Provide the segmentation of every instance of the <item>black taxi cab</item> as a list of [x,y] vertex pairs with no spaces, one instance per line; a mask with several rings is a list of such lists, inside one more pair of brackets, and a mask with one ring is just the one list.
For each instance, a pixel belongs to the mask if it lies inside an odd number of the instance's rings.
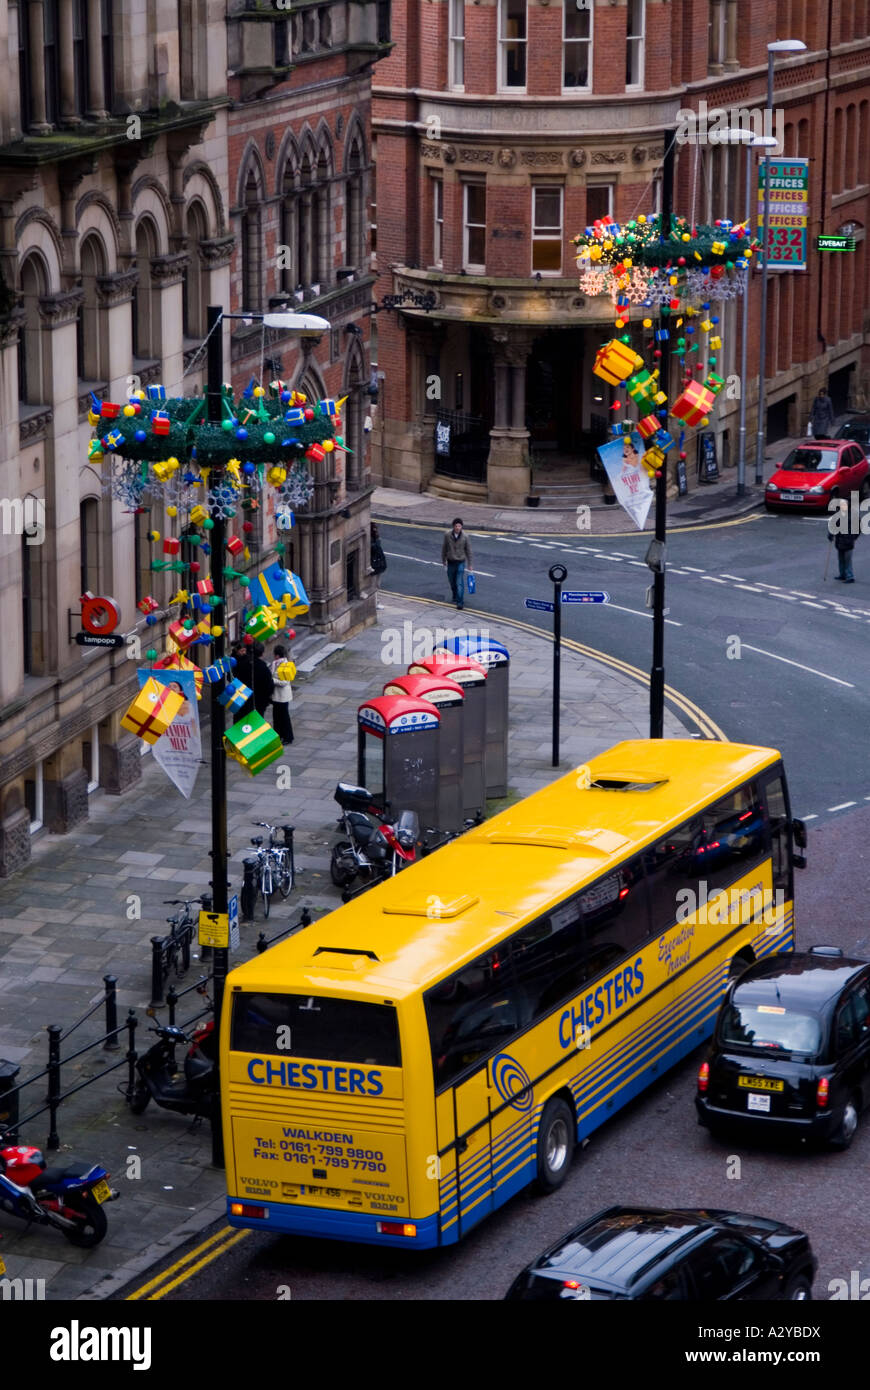
[[805,953],[778,954],[754,963],[730,984],[722,1004],[711,1044],[698,1073],[696,1105],[699,1122],[715,1135],[742,1130],[779,1139],[790,1136],[827,1142],[833,1148],[846,1149],[853,1140],[862,1111],[870,1101],[870,962],[846,957],[836,947],[818,946]]

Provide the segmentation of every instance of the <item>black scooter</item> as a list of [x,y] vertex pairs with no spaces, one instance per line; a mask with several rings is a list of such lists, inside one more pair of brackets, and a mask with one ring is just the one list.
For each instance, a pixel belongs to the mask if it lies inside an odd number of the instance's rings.
[[[129,1104],[132,1114],[142,1114],[152,1099],[162,1108],[182,1114],[191,1114],[199,1118],[212,1116],[215,1083],[213,1021],[199,1026],[190,1037],[174,1024],[150,1029],[158,1035],[158,1041],[135,1062],[140,1081]],[[183,1044],[189,1044],[182,1072],[179,1073],[176,1061],[176,1048]]]

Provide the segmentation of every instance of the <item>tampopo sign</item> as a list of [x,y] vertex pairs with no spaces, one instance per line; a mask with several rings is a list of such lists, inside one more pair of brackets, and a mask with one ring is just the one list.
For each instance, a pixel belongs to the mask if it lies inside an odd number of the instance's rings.
[[96,596],[88,591],[82,597],[81,619],[83,631],[75,634],[75,642],[81,646],[94,646],[108,648],[122,647],[125,642],[124,636],[114,633],[121,620],[121,612],[119,606],[114,599],[102,596]]

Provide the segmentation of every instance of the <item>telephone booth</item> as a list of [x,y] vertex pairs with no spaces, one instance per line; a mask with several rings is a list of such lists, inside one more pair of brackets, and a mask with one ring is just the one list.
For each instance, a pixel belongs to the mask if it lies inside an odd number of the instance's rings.
[[461,686],[465,696],[463,730],[463,816],[473,818],[478,812],[485,813],[486,793],[486,694],[487,671],[480,663],[469,658],[444,654],[431,656],[409,666],[409,674],[427,674],[451,679]]
[[416,811],[422,828],[437,824],[438,806],[439,712],[431,702],[402,695],[388,697],[382,696],[368,700],[358,708],[358,754],[357,781],[370,791],[375,802],[389,802],[393,816],[406,809]]
[[384,696],[404,696],[431,703],[437,710],[440,717],[438,743],[438,776],[437,815],[433,823],[439,830],[461,831],[463,827],[464,695],[462,686],[447,677],[424,674],[398,676],[384,685]]
[[507,795],[508,780],[509,679],[510,657],[508,649],[499,641],[475,634],[449,638],[443,647],[436,648],[435,655],[448,654],[469,658],[487,668],[486,695],[486,753],[485,764],[487,797],[502,797]]

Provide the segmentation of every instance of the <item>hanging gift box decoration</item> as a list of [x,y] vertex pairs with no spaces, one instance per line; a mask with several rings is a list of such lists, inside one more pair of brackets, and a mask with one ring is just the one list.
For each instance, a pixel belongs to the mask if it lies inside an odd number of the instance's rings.
[[708,415],[715,401],[715,395],[698,381],[692,381],[671,406],[671,414],[684,421],[685,424],[692,426],[698,425],[704,417]]
[[310,607],[310,601],[300,577],[290,571],[285,571],[289,578],[287,582],[287,588],[280,603],[278,611],[284,621],[297,617],[307,612]]
[[305,451],[305,456],[314,461],[322,461],[325,456],[325,452],[322,446],[316,443],[312,443]]
[[169,624],[169,637],[179,649],[183,651],[195,644],[199,636],[196,627],[190,618],[183,621],[176,620]]
[[170,420],[169,415],[165,412],[156,411],[152,413],[152,430],[154,435],[159,436],[168,436],[170,429]]
[[284,661],[279,664],[276,669],[276,673],[279,680],[291,682],[296,678],[297,670],[295,663],[291,661]]
[[283,754],[283,746],[280,738],[266,721],[259,715],[254,713],[230,727],[223,738],[227,755],[237,761],[253,775],[261,771]]
[[322,416],[327,417],[332,417],[336,415],[337,409],[335,400],[331,398],[327,398],[319,401],[319,409]]
[[639,420],[636,427],[642,439],[647,439],[652,437],[657,431],[659,427],[659,423],[657,418],[653,413]]
[[705,379],[704,383],[705,387],[715,395],[723,388],[725,383],[723,379],[713,372],[710,372]]
[[201,698],[204,682],[204,674],[201,668],[181,652],[174,651],[153,662],[154,669],[177,670],[193,671],[197,699]]
[[224,676],[230,676],[232,670],[236,664],[236,659],[232,657],[223,657],[213,664],[206,667],[203,673],[205,682],[209,684],[215,684]]
[[218,696],[218,702],[231,711],[238,712],[252,697],[253,691],[237,678],[233,678],[228,683],[225,689]]
[[280,604],[285,594],[291,591],[292,573],[283,567],[279,561],[275,562],[250,581],[249,590],[249,600],[254,606]]
[[122,432],[116,430],[108,433],[102,439],[102,443],[104,447],[110,450],[117,450],[124,441],[124,436]]
[[196,586],[198,594],[202,597],[206,597],[214,594],[214,586],[211,578],[206,578],[198,581]]
[[203,522],[207,518],[208,514],[205,508],[201,505],[197,504],[190,511],[190,522],[197,525]]
[[661,450],[665,455],[675,446],[675,441],[671,435],[664,429],[660,429],[656,431],[654,439],[654,446]]
[[717,335],[714,335],[709,338],[708,342],[709,348],[713,351],[718,351],[722,345],[721,337]]
[[238,556],[244,550],[244,542],[238,536],[231,536],[225,543],[225,547],[230,554],[234,557]]
[[88,444],[88,459],[93,462],[98,462],[102,461],[104,454],[100,439],[91,439]]
[[280,621],[272,609],[260,606],[251,613],[244,625],[244,633],[256,639],[268,639],[274,636],[279,627]]
[[165,386],[157,384],[147,386],[147,396],[149,400],[155,400],[166,401],[166,390]]
[[627,345],[617,340],[613,340],[599,348],[593,367],[593,373],[611,384],[625,380],[644,365],[639,355]]
[[121,410],[121,405],[112,402],[102,401],[100,408],[100,418],[111,420],[119,417]]
[[656,388],[654,379],[648,370],[643,369],[628,380],[628,393],[639,409],[650,409]]
[[180,549],[180,539],[172,537],[166,537],[163,542],[163,552],[167,555],[174,556],[178,554]]
[[139,600],[136,606],[143,614],[148,615],[153,613],[157,610],[159,606],[157,602],[152,596],[148,595]]
[[121,726],[152,745],[166,732],[184,703],[184,696],[150,677],[144,685],[121,719]]

